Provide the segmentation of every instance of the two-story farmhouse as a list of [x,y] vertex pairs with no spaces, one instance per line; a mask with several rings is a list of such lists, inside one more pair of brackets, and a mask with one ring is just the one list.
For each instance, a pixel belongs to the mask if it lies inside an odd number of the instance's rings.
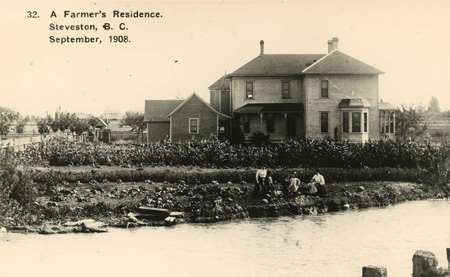
[[378,77],[381,71],[338,50],[338,39],[334,38],[328,41],[328,54],[265,54],[264,49],[264,41],[260,41],[260,54],[227,76],[221,78],[209,87],[211,96],[210,103],[217,110],[227,114],[232,114],[234,124],[239,124],[239,129],[247,140],[255,133],[260,132],[268,134],[271,141],[282,141],[290,137],[305,138],[329,138],[359,142],[389,137],[386,132],[395,133],[395,114],[390,106],[380,112],[379,101]]

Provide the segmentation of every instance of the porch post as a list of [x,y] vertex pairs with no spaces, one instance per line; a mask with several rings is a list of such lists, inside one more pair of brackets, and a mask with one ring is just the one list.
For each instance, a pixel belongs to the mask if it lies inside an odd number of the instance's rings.
[[260,121],[260,131],[263,132],[263,113],[259,113]]
[[389,132],[390,134],[392,130],[391,129],[391,112],[388,112],[388,126]]
[[395,112],[395,111],[393,111],[393,130],[392,131],[395,136],[396,123]]

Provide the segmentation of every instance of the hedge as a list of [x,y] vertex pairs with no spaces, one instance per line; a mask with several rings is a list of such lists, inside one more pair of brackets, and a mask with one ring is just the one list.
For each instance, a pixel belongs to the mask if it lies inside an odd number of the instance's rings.
[[378,168],[382,167],[403,168],[423,168],[431,170],[436,168],[438,163],[450,156],[450,145],[446,144],[437,146],[423,143],[407,142],[377,141],[360,144],[322,140],[291,140],[284,143],[264,145],[260,147],[244,145],[233,145],[227,142],[214,140],[177,143],[171,143],[167,142],[154,144],[128,145],[110,145],[102,143],[81,143],[58,138],[42,143],[28,146],[24,151],[16,153],[20,158],[31,163],[47,163],[54,166],[83,165],[128,165],[194,166],[224,168],[228,167],[233,168],[266,165],[270,167],[301,167],[306,168],[323,167],[346,168]]
[[[225,183],[229,182],[238,183],[243,182],[253,183],[255,179],[255,169],[238,169],[234,170],[228,169],[218,170],[214,170],[206,172],[190,171],[156,170],[143,170],[122,169],[103,171],[105,170],[77,171],[62,171],[54,170],[38,171],[34,172],[33,177],[34,181],[39,183],[52,185],[64,182],[74,183],[77,182],[85,183],[98,182],[143,182],[149,180],[155,182],[165,182],[176,183],[182,180],[189,184],[195,184],[199,183],[204,184],[216,181],[220,183]],[[429,182],[433,181],[434,175],[430,174],[427,170],[384,168],[369,169],[371,168],[359,169],[323,168],[319,170],[325,177],[326,181],[331,183],[358,181],[394,181],[419,182]],[[295,169],[274,169],[273,174],[274,180],[281,183],[286,180],[289,174],[295,171],[300,179],[305,182],[308,182],[314,174],[314,170],[301,168]]]

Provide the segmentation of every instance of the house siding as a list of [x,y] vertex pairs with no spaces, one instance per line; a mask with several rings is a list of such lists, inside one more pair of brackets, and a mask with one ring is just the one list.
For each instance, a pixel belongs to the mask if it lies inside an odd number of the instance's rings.
[[[315,138],[319,138],[334,137],[335,127],[341,132],[341,114],[338,105],[342,99],[356,97],[365,99],[370,103],[369,114],[369,131],[368,133],[369,139],[379,139],[378,108],[378,75],[357,75],[343,74],[341,75],[308,75],[304,77],[303,85],[303,89],[305,93],[306,100],[305,104],[306,126],[306,137]],[[320,112],[329,112],[329,133],[321,133],[320,126]],[[329,80],[328,98],[321,98],[320,93],[321,92],[320,85],[321,80]]]
[[210,105],[216,109],[218,111],[224,114],[230,115],[231,114],[230,101],[230,90],[226,89],[212,89],[214,90],[210,90]]
[[[171,115],[172,133],[172,141],[183,141],[195,139],[206,139],[217,135],[218,124],[218,115],[206,105],[196,96],[194,96],[187,102],[181,107]],[[189,118],[199,118],[199,134],[189,134]]]
[[[285,77],[281,78],[257,77],[253,78],[247,77],[233,77],[231,82],[232,88],[232,108],[235,110],[249,103],[303,103],[303,98],[301,88],[301,79],[298,77],[291,77],[293,78]],[[282,99],[281,88],[282,84],[282,80],[290,80],[290,99]],[[246,99],[246,81],[254,81],[254,99],[250,100]]]
[[147,142],[156,142],[161,141],[169,137],[170,129],[170,123],[168,122],[148,122],[147,125]]

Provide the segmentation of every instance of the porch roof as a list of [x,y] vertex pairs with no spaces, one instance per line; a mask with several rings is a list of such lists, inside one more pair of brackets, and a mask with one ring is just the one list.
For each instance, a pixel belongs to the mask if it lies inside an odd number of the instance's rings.
[[302,103],[250,103],[252,104],[247,104],[235,110],[234,113],[239,114],[250,114],[271,113],[294,113],[303,112],[304,108]]
[[366,108],[370,107],[370,103],[365,99],[361,98],[348,98],[346,99],[342,99],[338,106],[340,108]]

